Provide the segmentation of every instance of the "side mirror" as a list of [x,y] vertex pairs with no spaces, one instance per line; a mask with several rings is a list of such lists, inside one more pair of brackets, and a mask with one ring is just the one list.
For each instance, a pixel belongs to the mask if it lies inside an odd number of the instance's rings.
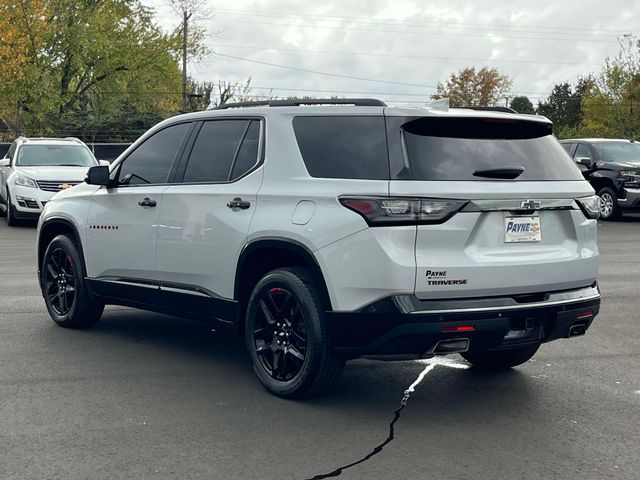
[[594,162],[592,161],[594,160],[589,157],[577,157],[576,160],[577,163],[586,167],[591,168],[592,168]]
[[107,160],[98,160],[99,164],[99,165],[104,166],[110,167],[110,162]]
[[90,167],[85,178],[85,183],[92,185],[107,186],[109,182],[109,167],[103,165]]
[[1,159],[0,160],[0,167],[9,167],[10,165],[10,159],[8,158],[3,158]]

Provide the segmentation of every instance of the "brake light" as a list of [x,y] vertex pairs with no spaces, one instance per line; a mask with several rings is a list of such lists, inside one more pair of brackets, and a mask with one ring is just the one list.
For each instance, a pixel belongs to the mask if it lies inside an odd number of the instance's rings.
[[342,205],[359,214],[365,219],[370,226],[384,226],[430,224],[437,224],[444,223],[467,204],[467,200],[391,197],[340,197],[339,200]]
[[475,331],[475,327],[470,325],[465,325],[463,326],[448,326],[444,327],[441,329],[441,333],[446,333],[467,332],[471,332]]

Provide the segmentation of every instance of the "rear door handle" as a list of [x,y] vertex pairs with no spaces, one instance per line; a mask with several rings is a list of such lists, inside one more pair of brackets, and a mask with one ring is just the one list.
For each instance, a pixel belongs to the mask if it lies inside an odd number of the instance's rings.
[[155,207],[157,204],[158,203],[154,200],[149,199],[151,198],[145,197],[142,201],[138,202],[139,205],[145,207]]
[[227,206],[232,209],[246,209],[250,208],[250,202],[248,201],[243,201],[241,198],[237,197],[231,201],[227,202]]

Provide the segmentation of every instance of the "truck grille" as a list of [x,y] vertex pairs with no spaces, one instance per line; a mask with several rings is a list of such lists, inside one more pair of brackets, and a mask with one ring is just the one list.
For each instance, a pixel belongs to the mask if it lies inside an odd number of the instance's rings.
[[42,190],[52,192],[57,192],[76,185],[82,182],[77,181],[37,181],[38,186]]

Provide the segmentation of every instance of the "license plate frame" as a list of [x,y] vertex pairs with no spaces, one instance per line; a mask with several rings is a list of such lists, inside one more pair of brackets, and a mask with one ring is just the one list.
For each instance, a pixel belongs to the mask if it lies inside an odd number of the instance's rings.
[[541,223],[539,215],[504,215],[504,243],[538,243],[542,241]]

